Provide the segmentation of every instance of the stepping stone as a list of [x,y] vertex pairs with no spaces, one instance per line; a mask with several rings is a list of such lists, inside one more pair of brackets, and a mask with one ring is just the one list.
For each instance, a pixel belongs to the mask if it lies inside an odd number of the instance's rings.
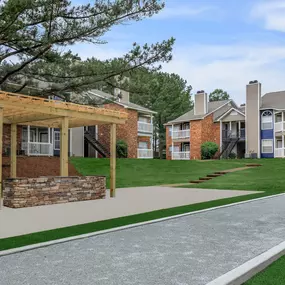
[[210,174],[206,176],[209,177],[213,177],[211,178],[222,176],[222,174]]
[[201,180],[191,180],[190,183],[194,183],[197,184],[202,183],[205,181]]
[[217,171],[219,172],[214,172],[214,174],[220,174],[223,175],[228,173],[225,171]]
[[201,177],[203,178],[199,178],[199,180],[202,180],[207,181],[212,179],[214,177]]

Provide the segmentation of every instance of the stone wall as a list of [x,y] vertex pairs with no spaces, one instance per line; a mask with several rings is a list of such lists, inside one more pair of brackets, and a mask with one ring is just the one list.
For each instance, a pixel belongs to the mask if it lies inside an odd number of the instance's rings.
[[[127,109],[114,103],[104,105],[105,108],[124,112],[128,113],[128,118],[124,124],[117,125],[117,140],[123,140],[127,143],[128,147],[128,158],[137,158],[138,135],[138,112],[135,110]],[[109,151],[110,147],[110,125],[98,125],[98,139]]]
[[3,188],[4,206],[14,208],[30,207],[35,206],[64,203],[79,201],[101,199],[106,197],[106,177],[102,176],[88,176],[82,177],[78,176],[68,177],[60,177],[57,176],[53,177],[25,178],[14,178],[3,180]]

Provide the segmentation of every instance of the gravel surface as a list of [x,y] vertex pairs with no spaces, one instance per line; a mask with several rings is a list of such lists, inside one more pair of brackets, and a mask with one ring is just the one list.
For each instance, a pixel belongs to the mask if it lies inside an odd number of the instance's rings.
[[52,284],[85,285],[89,284],[108,285],[126,285],[130,284],[141,285],[203,285],[260,254],[285,240],[285,195],[277,197],[211,211],[129,229],[60,244],[16,254],[0,257],[1,278],[0,284],[6,285],[27,284],[31,285]]

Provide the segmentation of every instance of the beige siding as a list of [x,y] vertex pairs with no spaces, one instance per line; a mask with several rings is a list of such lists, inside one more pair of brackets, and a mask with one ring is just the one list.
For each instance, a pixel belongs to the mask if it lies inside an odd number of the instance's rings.
[[207,104],[205,96],[208,96],[204,93],[200,93],[195,95],[195,107],[194,105],[195,111],[195,115],[202,115],[206,113],[208,111],[205,108],[205,103]]
[[260,128],[259,119],[260,121],[259,115],[261,87],[261,83],[253,83],[255,84],[251,84],[247,85],[246,92],[246,153],[248,153],[253,152],[258,154],[258,156],[260,155],[259,150],[260,146],[259,145],[259,140]]
[[222,119],[223,122],[238,121],[243,121],[245,120],[245,116],[244,116],[239,113],[236,114],[238,115],[232,115],[232,112],[230,113],[226,116],[223,118]]
[[84,127],[80,127],[76,128],[73,128],[72,131],[72,137],[71,135],[72,143],[72,156],[83,157],[84,155]]

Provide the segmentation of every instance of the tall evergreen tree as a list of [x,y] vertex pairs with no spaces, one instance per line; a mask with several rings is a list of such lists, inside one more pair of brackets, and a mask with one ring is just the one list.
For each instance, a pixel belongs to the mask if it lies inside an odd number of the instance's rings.
[[[90,4],[82,5],[73,5],[71,1],[65,0],[2,0],[0,4],[0,89],[23,93],[30,85],[41,87],[43,96],[53,95],[62,96],[66,93],[73,92],[79,92],[90,89],[99,83],[115,84],[113,78],[126,73],[142,66],[152,69],[157,62],[166,62],[170,60],[172,47],[174,42],[173,38],[163,42],[150,45],[146,44],[141,46],[135,43],[128,54],[114,60],[109,60],[102,62],[95,58],[90,58],[82,62],[77,55],[66,49],[71,45],[78,43],[91,43],[95,45],[107,43],[101,37],[114,26],[119,25],[132,21],[138,21],[156,14],[164,7],[164,3],[159,0],[95,0],[94,6]],[[11,83],[17,83],[16,87]]]

